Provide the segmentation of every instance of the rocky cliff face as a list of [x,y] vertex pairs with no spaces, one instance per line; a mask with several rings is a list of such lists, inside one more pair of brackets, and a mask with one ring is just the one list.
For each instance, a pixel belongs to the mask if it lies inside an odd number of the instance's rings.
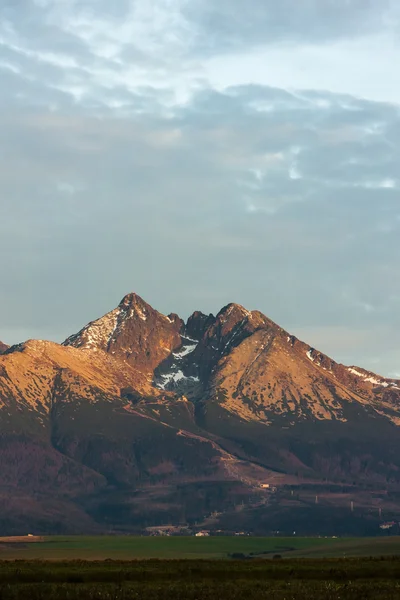
[[188,336],[194,339],[199,340],[202,338],[207,329],[213,325],[216,319],[213,314],[206,315],[200,311],[195,311],[189,318],[186,324],[185,329]]
[[268,423],[284,419],[287,425],[293,425],[305,420],[327,420],[346,421],[352,417],[347,414],[354,408],[376,416],[383,416],[395,424],[399,424],[400,386],[398,381],[386,379],[358,369],[341,365],[275,326],[263,325],[223,356],[217,365],[208,385],[208,397],[223,397],[222,405],[226,410],[236,413],[244,419],[254,419]]
[[[224,512],[236,492],[240,498],[253,498],[262,481],[274,482],[275,489],[306,477],[317,486],[351,481],[353,486],[366,481],[378,486],[400,485],[400,382],[340,364],[289,334],[258,311],[249,311],[237,304],[228,304],[216,316],[195,312],[185,324],[175,313],[164,317],[135,294],[126,295],[116,308],[69,337],[63,345],[32,340],[6,349],[0,357],[0,477],[6,507],[9,490],[21,489],[28,521],[34,515],[53,532],[55,518],[61,531],[69,531],[67,515],[74,511],[76,523],[88,531],[102,530],[107,514],[123,529],[141,523],[183,518],[190,504],[194,519],[204,512],[204,502]],[[11,515],[15,531],[27,525]]]
[[100,349],[128,363],[151,379],[154,370],[172,351],[180,346],[181,342],[180,331],[182,327],[182,322],[177,315],[165,316],[155,310],[137,295],[133,293],[125,296],[116,308],[102,317],[88,324],[76,334],[69,337],[63,345],[78,348],[85,348]]
[[9,347],[8,345],[0,341],[0,354],[3,354]]

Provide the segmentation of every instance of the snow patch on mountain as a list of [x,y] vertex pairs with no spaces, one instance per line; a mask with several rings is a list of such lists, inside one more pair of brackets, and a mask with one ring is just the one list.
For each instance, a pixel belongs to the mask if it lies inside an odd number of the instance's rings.
[[63,346],[71,346],[83,348],[100,348],[107,351],[112,341],[116,339],[122,331],[127,320],[138,318],[143,321],[147,321],[146,309],[138,303],[132,305],[122,304],[102,317],[88,324],[77,333],[72,335],[63,342]]
[[175,359],[179,360],[186,356],[194,351],[197,346],[197,343],[193,344],[189,344],[184,346],[182,346],[181,350],[177,351],[178,352],[173,352],[173,355]]
[[182,369],[184,368],[183,362],[188,356],[194,352],[199,342],[198,341],[188,337],[182,337],[183,344],[180,349],[172,353],[172,361],[167,372],[161,374],[156,377],[153,384],[160,389],[172,391],[182,387],[190,386],[199,382],[199,377],[191,375],[187,376]]
[[78,332],[67,338],[63,344],[65,346],[69,346],[89,348],[106,348],[114,333],[117,326],[119,314],[121,310],[118,306],[117,308],[95,321],[91,322]]
[[315,360],[313,356],[312,355],[312,350],[310,349],[306,354],[310,361],[314,362]]
[[[351,367],[350,366],[347,370],[354,375],[361,378],[366,382],[372,383],[384,387],[389,387],[390,384],[386,381],[377,379],[376,377],[366,375],[366,374],[359,371]],[[397,387],[396,384],[391,384],[396,387]]]

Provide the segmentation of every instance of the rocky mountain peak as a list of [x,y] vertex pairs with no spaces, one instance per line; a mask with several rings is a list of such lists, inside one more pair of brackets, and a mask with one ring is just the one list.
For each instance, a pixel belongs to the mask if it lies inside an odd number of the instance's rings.
[[155,369],[173,350],[181,345],[181,337],[179,332],[183,325],[183,321],[176,315],[169,317],[163,315],[153,308],[135,293],[130,293],[123,298],[117,307],[97,320],[91,322],[66,340],[62,345],[80,348],[95,348],[103,350],[117,357],[122,359],[150,377]]
[[233,348],[240,345],[242,341],[260,328],[264,328],[271,322],[258,311],[251,312],[238,304],[230,303],[219,311],[216,317],[212,315],[207,316],[200,312],[195,312],[189,319],[186,327],[187,335],[199,341],[192,354],[192,360],[197,367],[196,373],[202,382],[207,382],[210,375],[221,358],[229,354]]
[[243,317],[244,316],[250,316],[251,312],[238,303],[230,303],[225,306],[219,311],[217,315],[217,319],[227,317],[232,314]]
[[129,293],[123,297],[116,310],[120,309],[119,310],[120,316],[124,315],[124,319],[128,318],[131,319],[138,319],[142,321],[147,321],[148,318],[152,318],[156,314],[160,314],[147,303],[138,295],[135,293]]
[[253,314],[240,305],[231,303],[222,309],[216,317],[211,314],[207,315],[200,311],[196,311],[189,317],[182,335],[182,346],[164,361],[156,371],[154,381],[158,387],[183,394],[188,397],[200,397],[207,385],[209,375],[222,356],[227,355],[234,346],[240,344],[242,340],[264,324],[257,314]]
[[123,309],[126,308],[135,309],[139,311],[145,310],[152,307],[145,302],[137,293],[132,292],[125,295],[122,299],[118,306]]
[[[393,405],[399,401],[400,387],[399,382],[386,380],[363,370],[338,364],[327,356],[289,334],[259,311],[250,311],[239,304],[231,303],[222,308],[215,317],[195,310],[186,323],[175,313],[165,316],[154,309],[135,293],[126,295],[115,309],[95,321],[91,322],[64,342],[65,346],[104,351],[115,358],[135,368],[150,385],[197,400],[216,395],[226,397],[225,409],[251,419],[269,421],[283,415],[295,421],[303,419],[344,419],[348,402],[378,402],[380,414],[387,414]],[[392,421],[400,418],[394,415]]]
[[200,311],[196,311],[188,318],[186,325],[186,334],[193,339],[200,340],[203,336],[206,330],[212,325],[213,325],[216,319],[214,315],[211,314],[207,315]]
[[185,328],[185,324],[184,320],[179,317],[180,316],[175,313],[170,313],[167,317],[174,326],[177,331],[182,334],[183,333]]
[[217,342],[218,349],[225,352],[235,346],[239,345],[241,341],[261,328],[267,328],[279,331],[279,327],[258,311],[250,311],[238,304],[230,303],[219,311],[213,324],[207,330],[205,334],[205,341],[209,340],[214,347]]
[[0,354],[3,354],[9,347],[9,346],[1,341],[0,342]]
[[[161,315],[135,293],[125,295],[117,307],[68,338],[63,345],[32,339],[7,349],[0,357],[0,424],[3,438],[0,447],[0,482],[7,505],[14,510],[18,532],[41,528],[46,517],[59,526],[59,515],[66,513],[65,526],[75,523],[77,511],[83,511],[85,519],[100,518],[95,527],[108,529],[111,521],[130,528],[141,512],[146,522],[181,522],[183,498],[187,498],[185,513],[200,521],[212,503],[218,514],[232,506],[233,482],[238,485],[236,498],[247,498],[246,515],[254,511],[255,531],[260,531],[260,507],[264,516],[269,509],[269,498],[282,486],[297,486],[303,495],[305,478],[320,488],[329,516],[338,506],[340,522],[344,519],[341,504],[357,493],[369,515],[387,494],[387,511],[400,506],[391,492],[400,486],[400,380],[388,379],[358,367],[342,365],[282,329],[259,311],[249,311],[239,304],[229,303],[215,316],[195,311],[185,324],[177,314]],[[38,520],[38,527],[20,523],[27,507]],[[275,530],[281,494],[271,504],[271,527]],[[59,512],[49,513],[49,503],[37,504],[38,492],[49,499]],[[287,518],[288,504],[283,502],[283,519]],[[236,529],[238,514],[236,510],[231,516]],[[4,526],[10,531],[8,516]],[[30,493],[34,502],[27,502]]]
[[217,331],[220,338],[225,338],[231,334],[239,325],[242,328],[248,324],[252,317],[252,313],[239,304],[230,303],[219,311],[217,315],[214,327],[209,330],[209,335],[214,336]]

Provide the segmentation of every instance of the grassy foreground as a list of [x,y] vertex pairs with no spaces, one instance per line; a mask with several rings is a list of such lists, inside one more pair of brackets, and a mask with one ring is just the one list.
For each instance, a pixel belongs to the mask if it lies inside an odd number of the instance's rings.
[[201,561],[115,561],[95,562],[75,561],[71,562],[11,561],[0,562],[0,600],[156,600],[251,600],[259,599],[280,600],[314,600],[318,599],[365,600],[385,600],[400,598],[400,564],[397,558],[360,559],[285,559],[281,560]]
[[29,560],[104,560],[108,559],[119,560],[150,559],[220,559],[234,557],[239,554],[249,557],[272,557],[275,553],[287,557],[311,557],[319,558],[326,557],[389,556],[400,555],[400,537],[358,538],[307,538],[219,537],[198,538],[194,537],[147,537],[125,536],[55,536],[42,538],[38,541],[21,538],[0,538],[0,560],[24,559]]

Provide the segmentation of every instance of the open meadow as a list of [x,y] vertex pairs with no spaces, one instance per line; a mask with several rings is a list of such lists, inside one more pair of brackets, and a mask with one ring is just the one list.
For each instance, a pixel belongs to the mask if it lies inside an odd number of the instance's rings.
[[400,537],[362,538],[320,538],[194,537],[78,536],[66,537],[30,537],[19,538],[0,538],[0,600],[7,600],[184,600],[250,600],[254,599],[283,600],[349,599],[384,600],[400,598]]
[[65,536],[0,538],[0,560],[57,560],[61,561],[74,560],[97,560],[174,559],[218,559],[241,558],[271,558],[276,555],[297,558],[305,557],[316,558],[391,556],[400,555],[400,537],[394,536],[370,538],[337,538],[289,537],[215,536],[206,537],[178,536],[108,536]]

